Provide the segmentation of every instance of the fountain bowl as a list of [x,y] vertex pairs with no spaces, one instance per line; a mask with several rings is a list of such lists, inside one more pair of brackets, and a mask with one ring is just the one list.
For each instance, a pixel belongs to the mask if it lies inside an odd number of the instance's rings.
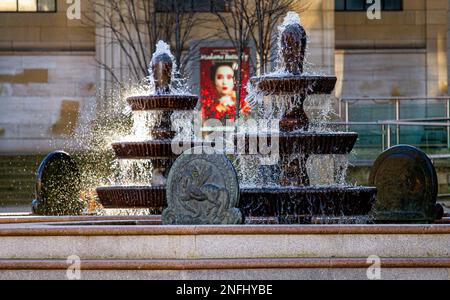
[[292,133],[283,133],[278,136],[279,140],[279,148],[280,154],[286,154],[299,153],[314,154],[318,155],[323,154],[349,154],[352,150],[358,138],[358,133],[318,132],[300,132],[298,133],[294,132]]
[[165,95],[152,95],[132,96],[127,98],[127,101],[133,111],[152,110],[191,110],[195,108],[198,101],[198,97],[193,95],[181,95],[171,94]]
[[[333,187],[288,187],[266,188],[241,188],[239,206],[246,218],[259,217],[286,217],[307,215],[349,216],[355,216],[368,215],[371,211],[375,202],[376,188],[366,187],[337,186]],[[160,209],[167,206],[165,186],[106,186],[97,188],[98,197],[105,208],[141,208]]]
[[172,150],[172,144],[171,140],[167,139],[168,140],[151,140],[147,141],[125,142],[117,142],[112,144],[113,149],[118,159],[123,159],[150,158],[176,158],[176,156]]
[[331,94],[335,87],[337,80],[335,76],[305,75],[268,76],[254,77],[250,79],[251,83],[260,91],[269,95],[291,95],[293,94],[303,96],[317,94]]
[[249,188],[245,188],[241,189],[241,197],[239,206],[244,212],[244,216],[261,217],[259,216],[272,217],[286,217],[307,215],[310,216],[319,216],[323,215],[332,216],[356,216],[369,215],[372,210],[376,200],[376,188],[368,187],[340,186],[323,187],[307,186],[305,187],[293,187],[259,188],[255,189]]
[[116,186],[102,186],[97,188],[97,194],[104,208],[152,208],[154,209],[166,207],[166,190],[165,186],[124,186],[118,185]]

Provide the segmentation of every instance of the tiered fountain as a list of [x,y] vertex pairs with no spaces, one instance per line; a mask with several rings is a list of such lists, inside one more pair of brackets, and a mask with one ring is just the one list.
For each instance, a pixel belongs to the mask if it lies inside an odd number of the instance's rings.
[[154,94],[128,97],[127,101],[133,112],[147,111],[156,114],[158,118],[157,125],[151,129],[146,140],[134,142],[118,142],[111,144],[118,159],[131,159],[150,160],[153,166],[152,179],[152,185],[146,186],[105,186],[97,188],[97,193],[101,203],[106,208],[146,208],[159,209],[164,207],[166,202],[165,177],[168,169],[176,158],[171,147],[171,141],[176,135],[171,126],[171,117],[174,111],[184,111],[193,110],[197,104],[198,97],[187,94],[179,94],[173,93],[171,88],[174,69],[173,62],[168,45],[160,41],[152,58],[151,65],[155,90]]
[[[242,280],[331,279],[448,279],[450,264],[450,227],[448,218],[440,224],[426,225],[361,225],[355,224],[319,225],[199,226],[160,226],[157,218],[129,216],[34,217],[14,215],[0,218],[0,279],[86,279]],[[240,206],[246,216],[277,217],[280,222],[300,222],[299,215],[355,215],[368,214],[374,199],[375,189],[343,186],[314,187],[313,175],[309,180],[306,163],[309,155],[349,154],[358,135],[349,133],[322,133],[310,126],[302,105],[308,95],[332,93],[336,77],[308,76],[302,72],[306,35],[298,21],[284,27],[282,39],[285,76],[265,76],[251,80],[258,90],[283,102],[282,94],[287,94],[296,105],[283,116],[279,133],[282,174],[275,188],[242,188],[247,182],[241,182]],[[154,164],[156,177],[161,175],[175,157],[171,152],[170,141],[174,134],[168,126],[170,111],[193,109],[197,97],[174,95],[170,93],[170,56],[161,53],[155,56],[153,62],[156,90],[154,95],[128,98],[128,102],[136,110],[162,111],[162,123],[151,131],[148,141],[115,143],[113,147],[119,158],[150,159]],[[102,187],[97,190],[102,202],[106,207],[154,207],[165,205],[164,181],[160,180],[155,186],[132,187],[122,186]],[[400,165],[415,171],[416,161],[406,159]],[[424,172],[414,171],[421,175],[411,191],[430,189],[419,186]],[[397,186],[388,184],[384,194]],[[375,272],[378,264],[382,267],[382,273]],[[397,199],[409,201],[408,195]]]
[[279,124],[279,132],[277,136],[279,143],[279,151],[282,174],[280,178],[280,187],[241,189],[241,197],[240,204],[245,216],[252,216],[277,217],[279,222],[286,223],[292,223],[303,222],[305,216],[357,216],[369,214],[375,201],[376,188],[372,188],[336,185],[315,187],[311,185],[307,170],[307,161],[310,155],[345,155],[351,152],[358,138],[358,133],[318,132],[310,131],[310,123],[304,109],[304,103],[309,95],[320,94],[331,94],[337,81],[336,77],[332,76],[304,75],[303,68],[307,43],[307,36],[305,30],[300,24],[298,16],[291,13],[287,18],[281,32],[280,41],[281,53],[284,70],[279,74],[252,78],[251,82],[257,90],[264,96],[273,96],[274,101],[289,101],[285,96],[290,96],[291,107],[285,103],[275,103],[281,107],[288,107],[284,112]]
[[[324,187],[311,186],[307,171],[307,161],[310,155],[344,155],[350,153],[358,137],[356,133],[315,132],[309,130],[309,120],[302,106],[308,95],[319,94],[331,94],[336,83],[336,77],[331,76],[303,75],[303,67],[307,38],[304,28],[298,22],[286,25],[281,34],[281,51],[285,69],[282,76],[267,76],[252,78],[251,83],[263,94],[280,96],[289,95],[293,104],[291,108],[286,110],[280,122],[280,132],[272,133],[272,139],[275,135],[279,142],[280,166],[282,170],[279,185],[272,187],[241,188],[240,207],[248,221],[251,217],[276,219],[276,223],[294,223],[309,222],[308,216],[357,216],[369,214],[375,200],[376,188],[369,188],[337,185]],[[148,110],[161,112],[161,120],[158,126],[151,130],[149,140],[142,142],[119,142],[112,145],[118,158],[123,159],[150,159],[153,165],[153,180],[159,183],[151,186],[120,186],[98,187],[98,197],[105,208],[143,208],[160,209],[166,205],[166,197],[164,175],[176,157],[171,148],[171,142],[175,135],[171,128],[171,116],[174,110],[193,110],[197,102],[197,97],[189,95],[174,95],[170,88],[173,65],[170,54],[159,51],[152,58],[152,65],[155,87],[155,95],[129,97],[127,100],[134,111]],[[280,97],[279,102],[287,98]]]

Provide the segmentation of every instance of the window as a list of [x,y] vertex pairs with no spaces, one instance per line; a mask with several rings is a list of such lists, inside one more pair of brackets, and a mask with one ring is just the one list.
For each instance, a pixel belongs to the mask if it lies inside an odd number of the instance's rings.
[[[365,0],[335,0],[335,11],[364,11],[368,9],[374,2]],[[399,11],[403,10],[403,0],[381,0],[381,6],[382,10],[387,11]]]
[[220,12],[224,12],[228,11],[227,0],[155,0],[155,6],[156,12],[173,12],[176,8],[183,11],[188,12],[211,12],[215,11]]
[[56,0],[0,0],[0,12],[56,12]]

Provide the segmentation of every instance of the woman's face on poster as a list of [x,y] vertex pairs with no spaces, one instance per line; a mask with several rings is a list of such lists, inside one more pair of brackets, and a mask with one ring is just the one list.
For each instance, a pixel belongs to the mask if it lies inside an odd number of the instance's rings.
[[215,76],[215,84],[217,92],[220,96],[230,96],[233,94],[234,86],[234,70],[229,66],[223,65],[225,66],[220,66],[217,70]]

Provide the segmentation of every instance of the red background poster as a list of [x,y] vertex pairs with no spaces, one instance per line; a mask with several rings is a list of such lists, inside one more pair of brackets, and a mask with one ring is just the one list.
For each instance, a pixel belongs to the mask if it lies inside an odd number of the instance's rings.
[[[221,120],[225,124],[226,119],[234,120],[236,116],[236,99],[238,60],[237,51],[233,48],[214,48],[206,47],[200,49],[201,58],[200,59],[200,81],[201,93],[202,115],[203,121],[212,118]],[[248,48],[243,56],[241,70],[241,74],[242,81],[240,98],[240,114],[244,116],[248,115],[250,110],[245,101],[246,93],[246,88],[249,78],[249,51]]]

